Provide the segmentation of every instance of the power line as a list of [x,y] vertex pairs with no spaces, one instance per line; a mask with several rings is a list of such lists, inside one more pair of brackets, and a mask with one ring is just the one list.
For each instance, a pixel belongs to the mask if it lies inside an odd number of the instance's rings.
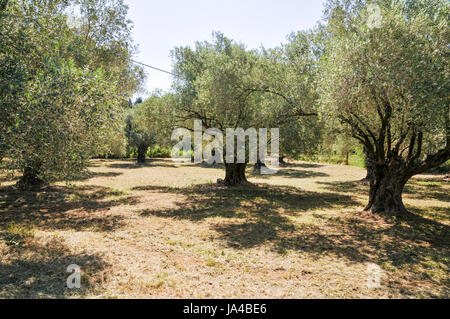
[[146,64],[139,62],[138,61],[130,60],[131,62],[142,65],[149,68],[162,72],[175,76],[176,76],[175,74],[168,71],[163,70]]

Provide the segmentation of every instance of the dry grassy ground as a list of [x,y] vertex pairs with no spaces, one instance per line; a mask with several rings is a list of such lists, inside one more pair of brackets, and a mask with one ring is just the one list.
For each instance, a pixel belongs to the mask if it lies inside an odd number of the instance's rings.
[[[88,177],[70,184],[59,184],[35,192],[18,193],[4,178],[0,189],[0,298],[76,297],[175,298],[379,298],[449,297],[450,225],[450,182],[444,182],[442,176],[420,176],[409,182],[404,196],[406,205],[416,216],[398,220],[374,216],[362,212],[367,196],[367,186],[357,182],[366,174],[362,168],[300,163],[286,165],[276,176],[257,176],[248,171],[253,187],[228,189],[213,183],[224,176],[222,169],[191,164],[175,164],[168,160],[154,160],[141,167],[130,161],[94,160]],[[82,289],[66,289],[66,266],[77,263],[82,269]],[[381,288],[367,288],[368,268],[374,264],[381,268]]]

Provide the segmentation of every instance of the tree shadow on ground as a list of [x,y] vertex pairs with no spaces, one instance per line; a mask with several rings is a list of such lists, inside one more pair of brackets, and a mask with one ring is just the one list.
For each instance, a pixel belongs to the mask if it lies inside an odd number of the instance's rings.
[[369,184],[361,181],[356,181],[334,182],[328,182],[316,181],[316,184],[321,185],[323,185],[325,189],[334,192],[346,193],[350,193],[360,195],[368,195],[369,193]]
[[[287,166],[293,166],[303,168],[320,168],[326,166],[322,164],[312,163],[307,163],[301,162],[303,163],[288,163]],[[285,166],[286,164],[282,165],[280,166]]]
[[298,178],[304,178],[323,177],[327,177],[330,175],[325,173],[321,172],[302,170],[296,169],[279,169],[278,171],[274,171],[274,175],[268,175],[260,174],[260,169],[256,169],[252,171],[251,177],[259,178],[263,178],[269,179],[273,177],[277,177]]
[[135,160],[122,160],[121,159],[122,163],[107,163],[103,165],[106,167],[112,168],[129,169],[136,169],[148,167],[157,167],[174,168],[178,167],[176,165],[167,163],[166,164],[167,160],[159,159],[147,159],[145,163],[139,163]]
[[278,214],[277,210],[282,210],[285,215],[295,215],[313,209],[339,207],[357,205],[350,196],[344,196],[339,194],[307,192],[295,187],[281,186],[274,186],[262,184],[254,184],[237,187],[230,187],[214,184],[205,184],[182,188],[152,186],[136,187],[132,190],[172,193],[182,194],[187,198],[178,204],[179,208],[172,210],[145,210],[142,215],[153,215],[174,218],[182,218],[197,221],[211,217],[250,217],[254,215],[265,219],[272,212],[274,216]]
[[[269,178],[275,176],[279,176],[297,178],[320,177],[326,177],[330,175],[322,172],[307,171],[303,170],[299,170],[298,168],[318,168],[324,166],[317,164],[295,163],[280,163],[278,171],[274,171],[274,175],[264,175],[260,174],[260,169],[256,168],[254,164],[247,164],[247,171],[251,177],[256,177]],[[208,162],[203,162],[199,163],[188,163],[184,165],[204,168],[215,169],[225,169],[224,164],[217,163],[211,164],[206,163]],[[296,167],[294,168],[287,168],[289,167]]]
[[407,206],[409,211],[417,215],[434,220],[442,222],[450,222],[450,207],[419,207],[408,205]]
[[288,167],[305,168],[307,169],[312,168],[320,168],[326,166],[323,164],[314,163],[298,162],[294,162],[287,161],[283,162],[280,162],[279,165],[281,167]]
[[[3,254],[0,258],[0,298],[24,298],[29,299],[42,298],[57,298],[82,297],[89,293],[93,293],[99,289],[104,280],[110,265],[105,262],[99,255],[91,254],[74,254],[70,252],[70,248],[66,246],[62,238],[55,237],[45,244],[39,243],[30,238],[23,246],[5,248]],[[67,273],[67,267],[72,264],[80,266],[81,272],[81,288],[68,289],[66,281],[68,277],[71,273]]]
[[[390,271],[394,271],[408,283],[415,282],[422,284],[427,281],[436,287],[443,288],[440,293],[429,294],[429,297],[448,297],[450,292],[448,276],[443,276],[442,272],[446,273],[450,272],[448,260],[450,253],[450,227],[446,225],[415,215],[411,214],[400,219],[392,220],[386,220],[380,217],[381,223],[373,222],[369,219],[358,216],[351,218],[338,217],[334,218],[327,218],[325,227],[308,226],[298,234],[294,234],[283,237],[280,241],[280,247],[286,251],[293,250],[319,257],[326,256],[336,256],[354,262],[373,263],[384,266]],[[415,296],[414,285],[407,289],[403,283],[392,276],[387,286],[401,290],[404,295]]]
[[197,167],[213,169],[225,169],[225,165],[222,163],[217,163],[209,164],[205,161],[200,162],[202,163],[188,162],[183,165],[194,167]]
[[123,225],[123,217],[114,215],[109,212],[112,207],[120,205],[132,205],[137,203],[137,198],[126,195],[122,192],[99,186],[49,186],[38,190],[20,191],[13,187],[0,187],[0,225],[6,225],[11,222],[23,225],[33,225],[42,229],[57,230],[80,230],[111,231]]
[[[75,178],[70,179],[70,182],[80,181],[84,181],[96,178],[115,177],[117,177],[124,174],[120,172],[97,172],[87,171],[85,172],[84,172],[79,176]],[[5,182],[17,182],[20,180],[20,176],[9,177],[7,176],[1,176],[0,179],[0,183]],[[64,180],[58,180],[61,182]],[[93,167],[95,166],[90,166]]]
[[[412,214],[396,219],[360,212],[361,205],[350,196],[341,194],[306,192],[294,187],[280,187],[265,185],[256,185],[245,187],[228,188],[216,185],[199,185],[186,188],[163,188],[155,186],[138,188],[147,191],[181,194],[183,198],[174,209],[157,210],[148,209],[141,212],[141,216],[154,216],[173,219],[186,219],[197,223],[208,218],[224,218],[210,226],[218,233],[210,239],[221,241],[224,245],[236,249],[248,249],[260,246],[265,246],[280,254],[292,252],[307,254],[315,258],[330,256],[358,263],[374,263],[393,267],[407,280],[420,282],[427,281],[438,287],[448,287],[449,282],[441,275],[434,277],[433,272],[449,271],[448,262],[450,242],[450,226]],[[396,282],[395,278],[389,285],[396,289],[403,289],[406,296],[416,292],[404,290],[404,284]],[[438,296],[448,296],[448,290],[444,290]]]
[[295,187],[281,186],[272,186],[263,184],[230,188],[214,184],[210,184],[181,188],[159,187],[155,186],[141,187],[134,189],[158,192],[176,193],[184,196],[183,200],[177,203],[176,209],[157,210],[147,209],[141,212],[141,216],[156,216],[165,218],[186,219],[197,222],[209,218],[219,217],[229,219],[226,223],[222,222],[214,227],[226,244],[233,248],[244,249],[250,248],[264,244],[271,244],[273,249],[281,253],[284,248],[284,236],[295,234],[300,229],[292,219],[318,209],[341,209],[345,207],[355,207],[360,205],[350,196],[328,193],[307,192]]
[[96,178],[115,177],[117,177],[123,175],[123,173],[119,172],[96,172],[88,171],[80,176],[80,177],[73,179],[72,182],[77,181],[84,181]]
[[[405,187],[403,194],[413,195],[412,198],[423,199],[431,199],[446,202],[450,202],[450,196],[448,191],[449,190],[442,186],[447,182],[436,180],[427,181],[421,180],[411,179]],[[369,191],[369,184],[360,181],[338,182],[325,182],[317,181],[316,183],[320,185],[324,185],[325,189],[335,192],[351,193],[361,195],[368,195]]]
[[404,194],[413,194],[414,198],[421,199],[432,199],[440,201],[450,203],[450,194],[448,188],[442,187],[446,184],[449,185],[450,183],[443,180],[439,180],[417,179],[411,179],[405,187]]

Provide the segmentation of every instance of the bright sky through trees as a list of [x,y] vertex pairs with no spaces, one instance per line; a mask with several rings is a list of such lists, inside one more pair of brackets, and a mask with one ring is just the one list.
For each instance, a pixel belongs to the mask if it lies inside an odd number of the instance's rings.
[[[177,46],[193,45],[197,40],[210,40],[213,31],[222,31],[226,36],[235,40],[244,42],[249,48],[257,48],[262,45],[266,47],[274,47],[285,41],[286,36],[291,32],[311,28],[322,18],[323,0],[231,0],[224,1],[210,0],[194,0],[190,1],[174,0],[127,0],[126,2],[129,6],[129,17],[134,23],[133,35],[135,43],[139,45],[139,53],[134,59],[171,72],[172,62],[170,56],[170,51]],[[171,76],[161,72],[147,69],[148,75],[146,87],[150,92],[155,89],[168,90],[171,85]]]

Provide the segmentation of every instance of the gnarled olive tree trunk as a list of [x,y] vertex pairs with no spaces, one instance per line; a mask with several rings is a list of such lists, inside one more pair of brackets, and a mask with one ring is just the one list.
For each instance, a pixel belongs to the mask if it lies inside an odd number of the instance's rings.
[[228,186],[235,186],[247,184],[249,183],[245,175],[245,172],[247,164],[245,163],[227,163],[225,164],[226,174],[224,184]]
[[372,168],[374,168],[369,177],[370,187],[369,198],[369,202],[365,210],[377,213],[383,213],[389,215],[403,215],[409,213],[403,204],[402,195],[405,186],[409,178],[404,165],[401,161],[392,161],[390,164],[380,165],[373,164]]

